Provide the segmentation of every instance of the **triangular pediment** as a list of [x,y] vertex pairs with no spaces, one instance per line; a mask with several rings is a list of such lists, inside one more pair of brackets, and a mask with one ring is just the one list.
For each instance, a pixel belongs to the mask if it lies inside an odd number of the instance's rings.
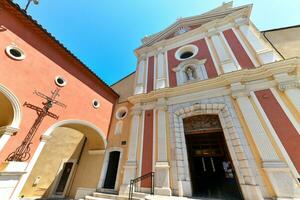
[[247,8],[251,8],[252,5],[247,5],[233,8],[232,6],[232,2],[228,2],[230,3],[225,3],[221,6],[209,11],[204,13],[200,15],[190,17],[182,18],[177,19],[177,21],[165,29],[157,33],[150,36],[144,37],[142,40],[142,45],[140,48],[147,46],[151,46],[153,44],[157,42],[175,37],[189,31],[197,28],[205,24],[213,21],[219,19],[226,17],[226,16],[243,9]]

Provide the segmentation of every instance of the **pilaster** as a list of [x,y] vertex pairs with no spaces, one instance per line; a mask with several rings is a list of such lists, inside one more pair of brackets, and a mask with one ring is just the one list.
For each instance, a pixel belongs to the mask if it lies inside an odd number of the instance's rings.
[[137,149],[139,132],[139,126],[141,118],[141,115],[142,111],[140,105],[135,105],[137,106],[134,106],[131,112],[132,117],[131,120],[131,126],[129,140],[128,157],[126,162],[124,166],[124,170],[123,181],[122,185],[121,185],[119,193],[122,194],[128,194],[129,190],[129,188],[130,180],[135,178],[136,177],[137,163]]
[[146,74],[147,64],[147,59],[146,55],[142,55],[139,57],[138,64],[136,78],[135,94],[139,94],[144,93],[145,89]]
[[156,89],[165,88],[167,86],[166,67],[166,59],[165,61],[166,55],[165,57],[166,52],[165,52],[164,48],[159,48],[157,51],[156,58],[157,56],[156,71],[156,76],[155,85]]
[[252,137],[260,156],[262,162],[262,166],[268,178],[277,197],[277,198],[281,198],[286,197],[293,198],[295,194],[292,191],[296,184],[295,180],[292,175],[286,163],[280,159],[275,150],[268,136],[266,131],[260,121],[259,117],[254,108],[249,98],[250,94],[246,87],[240,83],[231,84],[232,95],[236,100],[244,118],[249,129]]
[[235,20],[235,24],[236,26],[241,32],[248,41],[253,49],[256,53],[261,64],[264,64],[272,62],[279,60],[279,59],[278,55],[274,52],[275,51],[265,44],[264,40],[259,37],[258,33],[255,33],[255,29],[254,31],[252,27],[250,27],[249,19],[245,18],[240,18]]
[[2,126],[4,127],[0,127],[0,151],[1,151],[12,135],[18,131],[19,129],[8,126]]
[[281,74],[277,74],[273,76],[278,84],[278,89],[281,91],[283,91],[291,102],[296,108],[299,114],[300,112],[300,82],[296,79],[298,78],[290,77],[287,73],[283,73]]
[[226,46],[225,42],[222,37],[220,33],[215,28],[213,29],[208,30],[208,35],[206,36],[210,37],[210,38],[215,49],[224,73],[233,71],[237,70],[237,67],[233,60],[233,59],[230,54],[229,50]]
[[158,137],[157,144],[157,151],[158,149],[157,160],[155,166],[155,191],[154,189],[155,194],[159,195],[163,195],[170,196],[171,194],[170,184],[169,169],[170,168],[167,155],[167,142],[166,115],[167,109],[166,100],[163,98],[158,100],[157,104],[157,108],[156,108],[158,113],[157,116],[158,133],[157,139]]

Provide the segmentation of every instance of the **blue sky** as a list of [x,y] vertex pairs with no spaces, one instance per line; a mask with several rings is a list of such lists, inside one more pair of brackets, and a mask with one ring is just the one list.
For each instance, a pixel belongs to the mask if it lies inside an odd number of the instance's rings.
[[[197,15],[210,10],[221,5],[224,0],[112,0],[40,0],[40,4],[36,6],[32,4],[28,10],[28,13],[41,24],[107,83],[112,84],[135,70],[136,64],[136,59],[133,52],[140,44],[140,40],[146,35],[150,35],[165,28],[174,22],[177,18]],[[246,4],[253,3],[252,20],[260,30],[264,30],[294,25],[300,24],[300,0],[234,0],[234,6],[238,6]],[[23,8],[28,0],[13,0]]]

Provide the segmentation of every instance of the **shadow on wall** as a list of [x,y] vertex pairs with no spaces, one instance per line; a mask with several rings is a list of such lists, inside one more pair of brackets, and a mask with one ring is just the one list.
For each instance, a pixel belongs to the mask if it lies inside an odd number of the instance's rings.
[[[74,198],[78,187],[85,187],[96,188],[99,180],[103,158],[102,154],[92,154],[90,149],[95,150],[95,145],[93,141],[91,142],[81,131],[66,127],[58,127],[53,132],[52,136],[47,142],[28,179],[20,195],[22,197],[34,197],[38,198],[59,197],[61,198],[66,197]],[[100,142],[98,148],[103,150],[103,145]]]

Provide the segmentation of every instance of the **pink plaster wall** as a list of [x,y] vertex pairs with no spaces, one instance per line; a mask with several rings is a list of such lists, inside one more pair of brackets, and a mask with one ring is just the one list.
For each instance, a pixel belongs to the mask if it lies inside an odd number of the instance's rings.
[[[2,26],[0,30],[0,82],[16,95],[22,105],[26,102],[28,102],[37,106],[42,106],[42,99],[33,94],[34,90],[50,95],[51,90],[55,90],[56,86],[54,80],[55,76],[60,75],[64,77],[68,82],[66,86],[61,89],[59,100],[67,105],[66,110],[55,105],[50,111],[60,116],[58,121],[47,116],[38,130],[31,146],[31,154],[32,156],[40,141],[40,137],[50,126],[59,121],[69,119],[77,119],[89,121],[98,127],[103,130],[104,134],[107,135],[110,123],[113,107],[117,98],[115,94],[77,61],[64,51],[45,34],[41,33],[36,26],[15,10],[1,9],[0,16],[0,25]],[[21,142],[29,130],[37,116],[36,112],[26,107],[22,107],[22,120],[19,132],[9,140],[4,149],[0,154],[0,161],[4,161],[9,153],[13,151]],[[14,42],[19,47],[26,53],[26,58],[20,62],[12,59],[6,55],[5,50],[6,46]],[[100,108],[94,110],[92,103],[92,99],[98,99],[101,104]]]

